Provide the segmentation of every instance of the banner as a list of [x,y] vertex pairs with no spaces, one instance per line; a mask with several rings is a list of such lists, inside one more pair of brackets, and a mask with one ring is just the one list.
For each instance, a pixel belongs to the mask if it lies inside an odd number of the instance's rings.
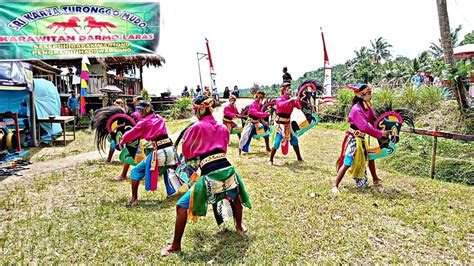
[[147,53],[155,53],[158,46],[160,25],[160,7],[157,1],[145,1],[139,2],[129,1],[125,2],[101,1],[46,1],[42,2],[14,1],[0,1],[0,60],[11,59],[58,59],[81,58],[85,56],[123,56]]

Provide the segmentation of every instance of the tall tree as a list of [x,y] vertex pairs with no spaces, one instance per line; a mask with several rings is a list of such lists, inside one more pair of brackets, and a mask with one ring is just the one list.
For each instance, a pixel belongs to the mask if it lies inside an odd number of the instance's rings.
[[449,20],[446,0],[437,0],[438,15],[440,31],[441,39],[441,46],[443,50],[446,63],[453,65],[454,62],[453,53],[452,41],[450,31]]
[[371,43],[372,49],[369,50],[374,58],[374,59],[377,64],[381,63],[382,60],[386,60],[390,58],[391,54],[389,50],[389,49],[393,46],[383,39],[383,37],[379,37],[373,41],[371,39]]
[[[454,62],[452,42],[450,31],[449,20],[446,0],[436,0],[437,2],[438,16],[440,29],[441,41],[442,48],[444,52],[444,59],[447,64],[449,64],[449,67],[452,68],[451,72],[455,72],[454,69],[455,67]],[[464,92],[463,84],[460,77],[457,77],[452,87],[453,92],[458,102],[460,109],[462,110],[468,107],[466,96]]]

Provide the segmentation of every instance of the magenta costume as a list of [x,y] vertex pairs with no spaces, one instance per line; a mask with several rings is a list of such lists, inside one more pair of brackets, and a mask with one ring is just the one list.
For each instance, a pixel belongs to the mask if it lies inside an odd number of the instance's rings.
[[262,105],[260,104],[258,99],[256,99],[250,106],[248,112],[249,116],[254,120],[257,120],[266,118],[270,115],[269,114],[261,111]]
[[364,133],[366,133],[373,137],[378,139],[382,137],[382,131],[375,129],[372,125],[376,118],[375,113],[372,107],[368,107],[365,111],[359,102],[351,107],[351,112],[350,110],[348,121],[352,128],[356,130],[358,129]]
[[224,111],[223,124],[225,125],[229,132],[231,132],[232,128],[238,127],[237,126],[237,124],[232,120],[236,117],[240,115],[239,111],[238,110],[234,104],[229,103],[225,106]]
[[196,183],[178,200],[177,205],[189,210],[188,211],[188,219],[197,221],[197,216],[205,216],[207,212],[207,204],[212,203],[214,215],[219,225],[235,214],[228,215],[234,212],[231,208],[226,206],[225,202],[229,202],[235,199],[239,195],[244,206],[251,207],[249,197],[241,177],[226,158],[227,146],[230,140],[230,136],[229,132],[225,126],[217,122],[212,115],[206,115],[199,121],[188,129],[185,133],[182,148],[183,154],[187,161],[196,161],[200,169],[200,175],[196,180],[192,180]]
[[[341,148],[341,152],[338,163],[338,169],[343,165],[351,168],[351,172],[358,188],[366,187],[368,184],[366,169],[366,162],[368,158],[368,154],[367,151],[369,147],[368,141],[366,138],[366,134],[367,134],[378,139],[382,137],[382,132],[371,125],[376,120],[375,113],[370,104],[358,102],[351,107],[348,120],[350,127],[346,134]],[[362,104],[367,105],[367,110],[362,105]],[[360,157],[356,155],[360,153]]]
[[217,122],[211,114],[203,117],[200,121],[195,124],[188,129],[186,131],[183,137],[184,141],[182,147],[183,156],[187,159],[191,159],[215,150],[219,150],[224,153],[226,153],[230,137],[229,133],[225,127]]
[[171,139],[168,137],[166,124],[162,117],[156,114],[149,114],[140,121],[130,130],[124,134],[120,143],[122,145],[139,138],[152,142],[153,149],[149,149],[147,157],[132,169],[131,174],[131,180],[140,181],[145,177],[145,186],[146,190],[157,190],[158,175],[164,175],[164,179],[168,195],[175,194],[182,184],[174,177],[168,177],[167,166],[172,166],[177,164],[178,160],[176,150],[172,143]]
[[295,108],[300,109],[302,108],[300,99],[292,99],[286,95],[281,95],[276,101],[276,112],[277,116],[276,121],[276,128],[274,137],[273,148],[279,150],[280,144],[285,143],[289,140],[292,146],[298,146],[298,140],[297,136],[291,133],[290,122],[291,114]]
[[269,138],[267,133],[269,129],[268,125],[261,123],[261,120],[267,118],[270,114],[262,111],[262,106],[257,99],[249,106],[248,115],[250,121],[247,122],[242,132],[242,136],[239,142],[240,149],[245,152],[249,152],[251,140],[255,135],[262,136],[265,138]]

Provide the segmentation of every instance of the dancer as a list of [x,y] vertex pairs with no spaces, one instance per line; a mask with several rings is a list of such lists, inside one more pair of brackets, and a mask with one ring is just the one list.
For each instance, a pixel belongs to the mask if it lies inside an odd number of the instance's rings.
[[249,149],[252,138],[255,135],[263,136],[266,146],[266,151],[270,153],[271,149],[269,143],[269,133],[269,124],[265,120],[270,114],[262,111],[262,103],[266,95],[264,91],[258,91],[254,96],[255,100],[250,106],[248,110],[248,115],[249,119],[244,128],[242,134],[239,144],[240,149],[245,152],[249,152]]
[[173,252],[177,252],[181,250],[181,242],[188,218],[196,221],[198,216],[205,216],[207,209],[207,202],[213,201],[213,207],[223,202],[230,202],[235,220],[235,224],[237,233],[241,234],[246,232],[246,227],[242,224],[243,210],[242,204],[251,209],[251,204],[242,179],[231,164],[226,158],[227,144],[228,146],[230,136],[226,127],[216,122],[212,114],[212,98],[208,98],[204,96],[200,96],[194,101],[193,109],[199,120],[185,132],[182,149],[184,157],[188,160],[199,160],[200,173],[200,177],[191,189],[187,191],[177,203],[176,210],[176,221],[173,242],[161,251],[162,256],[166,256]]
[[[235,118],[241,118],[243,117],[238,110],[236,106],[237,97],[234,95],[230,95],[229,97],[229,101],[228,105],[225,106],[224,111],[223,123],[227,128],[230,134],[237,134],[239,141],[241,137],[242,128],[239,128],[237,124],[232,120]],[[241,150],[239,147],[239,155],[241,154]]]
[[281,89],[281,95],[276,101],[276,111],[277,117],[275,123],[276,123],[274,132],[275,136],[272,151],[271,149],[270,159],[268,163],[269,165],[273,165],[273,162],[276,151],[282,146],[283,153],[287,155],[288,147],[288,140],[295,151],[298,161],[303,161],[301,156],[299,147],[298,142],[298,138],[295,133],[292,132],[290,124],[291,118],[291,114],[294,108],[301,109],[302,107],[300,99],[296,97],[292,98],[292,91],[289,83],[284,83]]
[[[338,163],[338,172],[332,190],[333,193],[339,193],[339,185],[347,170],[350,169],[349,172],[354,178],[358,188],[366,187],[368,184],[366,167],[368,158],[367,150],[369,147],[367,134],[375,138],[380,139],[383,137],[389,137],[390,131],[376,129],[371,125],[375,120],[375,113],[371,106],[371,98],[372,88],[366,84],[347,85],[346,88],[352,89],[355,94],[352,101],[352,105],[348,120],[350,127],[346,134],[345,138],[343,142],[342,149]],[[377,175],[374,160],[369,160],[368,164],[373,180],[375,186],[380,186],[381,180]]]
[[132,196],[128,203],[132,206],[138,204],[138,187],[141,180],[146,176],[145,188],[148,190],[156,190],[158,175],[163,175],[168,195],[173,195],[178,191],[182,184],[180,180],[174,175],[174,171],[166,171],[169,169],[175,169],[178,161],[176,150],[168,136],[166,124],[162,117],[153,113],[150,102],[143,101],[138,104],[142,108],[140,112],[142,119],[132,128],[124,134],[120,142],[120,146],[140,138],[152,142],[153,147],[144,153],[148,156],[135,166],[131,172],[131,182]]

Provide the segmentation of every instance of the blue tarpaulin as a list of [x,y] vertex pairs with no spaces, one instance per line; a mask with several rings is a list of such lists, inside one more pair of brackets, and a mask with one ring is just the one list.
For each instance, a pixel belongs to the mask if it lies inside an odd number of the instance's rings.
[[[61,103],[59,95],[57,89],[52,82],[45,79],[34,79],[34,90],[35,108],[36,114],[38,118],[43,118],[48,117],[52,115],[56,116],[60,116]],[[62,133],[62,129],[60,125],[56,123],[51,125],[47,123],[41,123],[41,128],[47,131],[48,135],[57,135]]]
[[[34,79],[34,89],[33,91],[35,100],[34,104],[37,117],[41,118],[48,117],[51,115],[60,116],[60,98],[57,89],[52,82],[44,79]],[[8,112],[24,114],[30,116],[29,108],[30,102],[28,88],[21,90],[16,89],[12,90],[8,90],[9,87],[3,86],[0,90],[0,112]],[[57,135],[63,132],[60,124],[53,124],[53,125],[46,123],[41,123],[41,128],[47,132],[47,135],[41,139],[46,140],[51,139],[51,135]],[[23,123],[20,123],[20,127],[23,127]]]

